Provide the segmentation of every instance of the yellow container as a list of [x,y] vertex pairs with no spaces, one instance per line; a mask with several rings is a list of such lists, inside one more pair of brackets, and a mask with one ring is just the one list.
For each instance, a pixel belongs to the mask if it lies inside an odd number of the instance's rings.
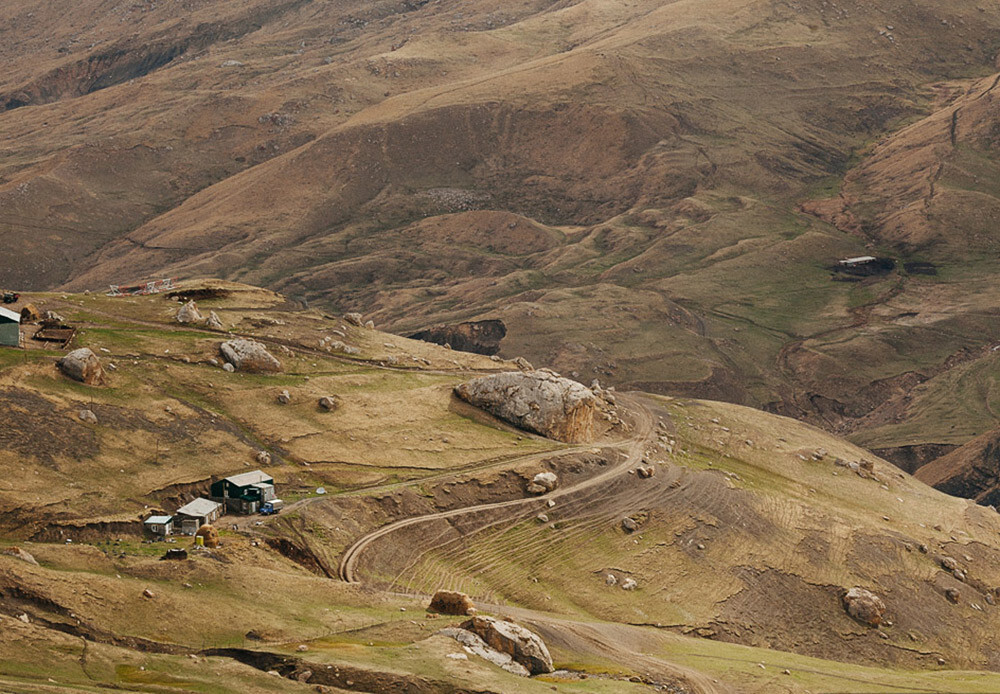
[[204,546],[204,537],[199,535],[200,536],[195,536],[195,545],[200,547]]

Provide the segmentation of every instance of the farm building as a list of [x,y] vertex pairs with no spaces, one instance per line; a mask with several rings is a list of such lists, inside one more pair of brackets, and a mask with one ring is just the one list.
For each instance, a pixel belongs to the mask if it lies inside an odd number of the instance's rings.
[[19,313],[0,307],[0,346],[20,347],[20,323],[21,317]]
[[152,535],[164,537],[170,535],[173,529],[173,517],[166,515],[152,515],[144,521],[144,529]]
[[259,509],[261,504],[276,498],[273,478],[259,470],[257,470],[228,477],[214,482],[211,486],[211,494],[212,498],[223,503],[226,509],[239,513],[246,514],[256,513]]
[[214,523],[222,515],[224,510],[222,504],[205,498],[198,498],[177,510],[174,517],[174,525],[180,528],[180,533],[194,535],[201,525]]

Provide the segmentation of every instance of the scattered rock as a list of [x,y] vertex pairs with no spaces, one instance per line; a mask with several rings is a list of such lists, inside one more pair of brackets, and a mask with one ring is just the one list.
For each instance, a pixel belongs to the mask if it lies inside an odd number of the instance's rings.
[[277,372],[281,370],[281,362],[268,352],[264,345],[256,341],[248,339],[236,339],[221,344],[220,351],[224,359],[236,369],[245,372]]
[[634,591],[637,587],[637,582],[631,578],[627,578],[622,581],[621,586],[622,589],[628,591]]
[[291,396],[288,390],[282,390],[277,397],[277,401],[281,404],[288,404],[291,400]]
[[476,611],[475,605],[471,598],[465,593],[455,591],[439,590],[433,596],[429,606],[430,610],[443,614],[458,615],[464,616],[474,614]]
[[514,364],[523,371],[529,372],[534,370],[533,365],[523,357],[519,356],[513,360]]
[[297,648],[298,653],[299,652],[304,652],[308,651],[308,646],[304,644],[300,644]]
[[195,323],[202,323],[205,319],[200,313],[194,300],[191,300],[180,307],[176,315],[176,320],[180,323],[184,324]]
[[150,589],[147,588],[142,591],[142,596],[148,599],[152,599],[156,596],[155,595]]
[[58,366],[63,373],[74,380],[90,385],[98,385],[104,382],[105,378],[103,369],[100,360],[94,352],[88,348],[79,348],[68,353],[57,362]]
[[222,367],[224,371],[229,372],[227,373],[232,373],[235,371],[235,367],[230,363],[229,362],[225,362]]
[[375,329],[375,325],[373,321],[369,320],[365,322],[364,326],[366,329],[373,330]]
[[957,589],[953,588],[949,588],[945,590],[945,596],[948,601],[954,604],[958,604],[960,601],[960,593]]
[[462,628],[475,633],[490,647],[500,652],[509,655],[533,675],[553,672],[552,659],[543,641],[534,633],[516,623],[483,616],[476,616],[462,625]]
[[211,328],[217,330],[225,330],[225,327],[218,315],[215,311],[211,311],[208,319],[206,322],[206,327]]
[[11,546],[2,551],[2,555],[10,556],[30,564],[38,566],[38,563],[32,555],[18,546]]
[[541,495],[546,493],[546,488],[541,485],[533,483],[529,483],[526,488],[526,490],[529,494],[536,495]]
[[552,472],[542,472],[535,475],[532,481],[533,484],[541,486],[547,491],[552,491],[556,489],[558,485],[558,478],[556,474]]
[[593,434],[593,421],[598,401],[591,391],[581,384],[545,371],[505,372],[473,379],[456,387],[455,392],[460,398],[497,416],[514,425],[560,441],[575,443],[591,441]]
[[886,607],[881,598],[868,590],[858,587],[853,587],[843,597],[844,608],[851,617],[860,623],[870,627],[876,627],[882,623]]
[[616,576],[613,574],[607,574],[605,580],[606,586],[615,586],[618,582]]
[[229,59],[220,63],[220,67],[225,68],[241,67],[245,65],[243,62],[233,59]]
[[946,571],[953,572],[959,569],[959,565],[955,559],[949,556],[941,556],[938,560],[941,567]]
[[18,619],[24,623],[29,624],[30,620],[29,616],[25,613],[22,613],[18,615]]
[[636,472],[640,478],[647,479],[653,477],[655,473],[655,467],[651,466],[641,466],[636,468]]
[[263,450],[259,450],[256,455],[255,459],[258,464],[262,466],[267,466],[271,464],[272,460],[271,454],[267,451]]
[[544,513],[541,513],[536,516],[536,520],[537,520],[542,523],[546,523],[550,520],[549,519],[548,515]]
[[65,323],[65,319],[62,315],[50,310],[46,310],[44,314],[42,321],[47,324],[51,324],[56,325]]
[[629,533],[635,532],[639,528],[639,524],[631,517],[626,517],[622,519],[621,524],[622,529],[626,532]]
[[98,419],[95,413],[89,409],[85,409],[78,412],[78,417],[81,422],[92,424],[98,424]]
[[363,316],[359,313],[352,312],[344,314],[344,320],[348,323],[359,327],[363,327]]
[[339,398],[336,396],[324,396],[319,399],[318,404],[321,409],[328,411],[335,411],[339,406]]

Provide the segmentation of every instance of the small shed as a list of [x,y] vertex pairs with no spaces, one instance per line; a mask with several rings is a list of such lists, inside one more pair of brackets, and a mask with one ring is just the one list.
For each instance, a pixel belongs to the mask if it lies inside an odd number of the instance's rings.
[[181,533],[193,536],[202,525],[214,523],[223,513],[223,506],[218,502],[203,498],[198,498],[179,508],[173,518],[175,526],[179,527]]
[[211,496],[225,505],[226,509],[239,513],[246,514],[256,513],[259,509],[261,504],[276,498],[273,478],[259,470],[257,470],[228,477],[217,481],[211,485]]
[[153,535],[163,537],[172,534],[173,528],[173,518],[168,515],[152,515],[144,521],[144,527],[147,532]]
[[0,346],[20,347],[20,325],[21,317],[19,313],[0,307]]

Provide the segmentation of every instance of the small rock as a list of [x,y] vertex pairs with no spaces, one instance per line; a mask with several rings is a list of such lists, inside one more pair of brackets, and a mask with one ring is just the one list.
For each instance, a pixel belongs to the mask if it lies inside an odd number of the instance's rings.
[[639,524],[631,517],[626,517],[622,519],[621,524],[622,529],[627,533],[635,532],[639,528]]
[[365,322],[364,326],[366,329],[373,330],[375,329],[375,325],[373,321],[369,320]]
[[323,396],[318,400],[319,407],[327,411],[333,411],[337,409],[339,405],[339,398],[336,396]]
[[641,466],[636,468],[636,472],[640,478],[647,479],[653,477],[655,473],[655,467],[650,465],[648,466]]
[[282,390],[277,397],[277,401],[281,404],[288,404],[291,400],[291,396],[288,390]]
[[195,300],[191,300],[181,306],[176,315],[176,320],[180,323],[185,324],[202,322],[205,318],[199,313]]
[[217,330],[225,330],[225,327],[221,320],[215,311],[211,311],[208,319],[206,322],[206,327],[211,328]]
[[621,589],[628,591],[634,591],[637,587],[637,583],[634,579],[630,578],[626,578],[621,584]]
[[235,372],[235,368],[231,363],[225,362],[222,367],[224,371],[231,373]]
[[948,588],[945,592],[945,596],[948,601],[954,604],[959,604],[961,595],[959,591],[954,588]]
[[154,593],[149,589],[147,588],[142,591],[142,596],[148,599],[151,599],[155,597]]
[[532,483],[543,487],[546,491],[552,491],[556,489],[558,485],[558,478],[556,474],[552,472],[542,472],[535,475],[532,481]]
[[19,620],[26,624],[30,623],[30,619],[28,615],[25,613],[21,613],[18,617]]
[[612,586],[617,585],[618,582],[616,576],[613,574],[607,574],[605,580],[606,586]]
[[949,556],[943,556],[939,558],[939,562],[942,568],[949,572],[953,572],[959,569],[957,561],[953,558]]
[[98,424],[98,419],[95,413],[89,409],[85,409],[78,412],[78,416],[79,420],[86,423],[93,424]]
[[259,450],[255,456],[255,460],[262,466],[267,466],[271,464],[272,460],[271,454],[267,451],[263,450]]
[[300,644],[297,648],[298,653],[299,652],[305,652],[309,650],[307,645],[303,644]]

